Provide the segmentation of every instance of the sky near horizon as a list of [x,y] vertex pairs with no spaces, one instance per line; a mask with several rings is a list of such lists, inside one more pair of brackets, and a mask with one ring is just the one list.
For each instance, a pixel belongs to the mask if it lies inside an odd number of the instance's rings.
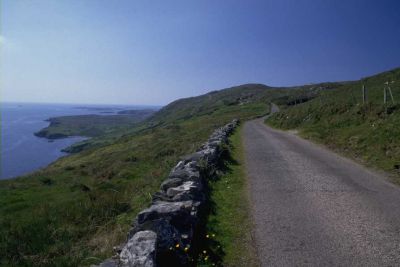
[[262,83],[272,86],[282,86],[297,85],[327,81],[353,80],[400,66],[400,1],[394,0],[319,0],[266,0],[262,1],[246,0],[203,1],[67,0],[1,0],[0,65],[1,102],[31,102],[108,104],[136,104],[163,105],[178,98],[202,94],[209,91],[246,83]]

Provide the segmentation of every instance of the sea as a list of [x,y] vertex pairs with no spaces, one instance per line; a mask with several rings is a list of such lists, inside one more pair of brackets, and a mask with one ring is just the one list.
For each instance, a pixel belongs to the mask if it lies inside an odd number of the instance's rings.
[[9,179],[30,173],[46,166],[61,157],[68,154],[60,151],[72,144],[86,139],[86,137],[70,137],[62,139],[50,140],[43,138],[36,137],[34,133],[49,125],[47,118],[68,115],[76,115],[93,114],[110,115],[115,114],[119,111],[126,110],[150,108],[143,106],[91,105],[73,104],[47,104],[25,103],[0,103],[1,138],[0,179]]

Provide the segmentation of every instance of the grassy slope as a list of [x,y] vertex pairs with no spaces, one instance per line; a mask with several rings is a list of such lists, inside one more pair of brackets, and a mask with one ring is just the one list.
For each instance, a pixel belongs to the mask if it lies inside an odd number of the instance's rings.
[[78,152],[88,148],[95,148],[112,144],[122,136],[138,132],[151,128],[157,128],[167,124],[174,124],[189,120],[195,117],[204,116],[219,116],[218,112],[241,112],[242,108],[248,101],[252,104],[259,103],[264,103],[270,99],[285,95],[285,91],[271,88],[264,85],[256,84],[251,84],[228,88],[223,90],[211,92],[207,94],[195,97],[176,100],[165,107],[144,123],[132,129],[122,129],[119,131],[108,134],[104,136],[94,138],[72,145],[64,150],[68,152]]
[[94,146],[90,146],[80,153],[60,159],[45,169],[28,176],[6,181],[0,181],[0,264],[5,265],[74,266],[91,264],[111,255],[113,246],[123,241],[132,218],[136,213],[150,203],[150,194],[154,192],[180,156],[191,152],[207,139],[210,133],[216,128],[235,118],[239,118],[244,120],[267,113],[269,100],[283,94],[282,90],[269,90],[263,85],[247,85],[175,102],[167,106],[154,116],[135,128],[125,132],[123,136],[113,137],[107,142]]
[[362,81],[358,81],[334,85],[333,89],[320,91],[317,97],[308,102],[294,106],[280,105],[284,110],[269,119],[268,123],[276,127],[284,129],[299,129],[302,136],[320,142],[337,151],[367,164],[392,173],[395,183],[400,181],[399,169],[400,159],[400,105],[390,103],[385,106],[383,104],[383,85],[386,80],[398,81],[392,85],[392,89],[395,101],[400,101],[400,68],[391,71],[372,76],[364,80],[368,91],[368,103],[362,105],[362,96],[361,89]]

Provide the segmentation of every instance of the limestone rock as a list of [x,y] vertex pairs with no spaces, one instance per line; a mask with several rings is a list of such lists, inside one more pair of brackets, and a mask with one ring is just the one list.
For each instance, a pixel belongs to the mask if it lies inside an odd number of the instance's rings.
[[169,189],[167,188],[176,187],[182,184],[183,182],[183,180],[179,178],[170,178],[166,180],[160,185],[161,190],[166,191]]
[[183,217],[192,210],[193,206],[193,201],[184,201],[180,202],[161,202],[153,205],[149,208],[142,211],[138,214],[137,219],[138,223],[141,224],[149,220],[151,221],[156,219],[168,217],[169,218]]
[[152,231],[140,231],[135,234],[127,243],[123,248],[120,254],[120,266],[127,267],[156,267],[155,255],[156,257],[157,234]]

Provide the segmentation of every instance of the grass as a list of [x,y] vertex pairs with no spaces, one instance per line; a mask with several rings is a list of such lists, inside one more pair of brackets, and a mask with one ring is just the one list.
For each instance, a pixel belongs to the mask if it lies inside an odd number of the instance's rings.
[[27,176],[0,182],[0,266],[88,266],[112,255],[113,251],[112,247],[124,241],[132,220],[138,211],[149,205],[152,193],[156,191],[171,169],[182,156],[196,150],[214,130],[235,118],[246,120],[265,114],[269,109],[268,100],[282,92],[256,85],[233,88],[231,94],[228,90],[180,101],[164,108],[157,114],[131,129],[125,130],[117,135],[106,135],[98,138],[99,142],[87,146],[80,152],[58,160],[44,169]]
[[[244,164],[244,154],[241,129],[239,129],[231,136],[229,148],[231,157],[226,161],[226,172],[216,179],[210,182],[211,193],[210,197],[213,204],[213,213],[208,217],[207,226],[207,237],[209,240],[207,249],[208,253],[203,256],[200,266],[212,266],[213,263],[217,265],[228,266],[259,266],[255,251],[255,245],[252,239],[252,224],[249,199],[246,176]],[[209,254],[216,255],[207,261],[203,260]]]
[[[400,68],[391,71],[380,74],[358,81],[339,84],[330,89],[319,92],[317,96],[310,101],[296,105],[281,105],[282,111],[268,119],[267,123],[275,127],[283,129],[298,129],[301,136],[323,144],[334,150],[369,166],[388,172],[395,183],[400,183],[400,104],[400,90],[399,83],[394,83],[392,87],[395,103],[383,104],[383,87],[386,80],[400,81]],[[363,104],[361,90],[362,83],[366,84],[368,92],[368,101]]]

